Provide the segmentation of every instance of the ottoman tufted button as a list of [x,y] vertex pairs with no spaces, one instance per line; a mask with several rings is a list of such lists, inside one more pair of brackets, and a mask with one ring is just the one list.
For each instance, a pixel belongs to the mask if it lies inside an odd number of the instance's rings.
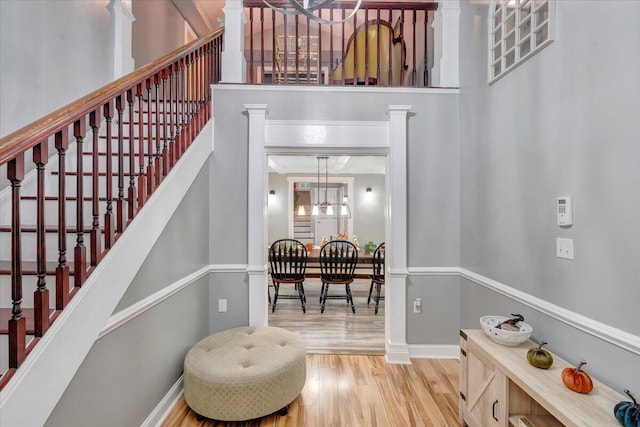
[[[242,421],[258,418],[278,411],[290,404],[301,393],[306,377],[306,365],[304,344],[298,335],[283,329],[274,327],[242,327],[221,332],[205,338],[198,343],[187,353],[184,363],[184,394],[187,404],[198,414],[208,418],[223,421]],[[282,348],[286,347],[286,351],[273,352],[278,346]],[[253,357],[259,353],[259,360]],[[249,353],[245,352],[252,349],[256,349]]]

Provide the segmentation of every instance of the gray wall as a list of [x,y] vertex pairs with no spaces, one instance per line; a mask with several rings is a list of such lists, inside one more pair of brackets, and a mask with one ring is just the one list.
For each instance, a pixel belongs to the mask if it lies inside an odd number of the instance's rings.
[[[457,266],[459,261],[458,124],[458,98],[456,94],[436,93],[412,94],[408,93],[351,91],[339,92],[308,92],[274,89],[251,92],[218,86],[214,89],[215,145],[211,197],[211,257],[212,263],[247,263],[247,193],[248,119],[244,111],[244,104],[268,104],[269,120],[387,120],[386,113],[389,104],[412,105],[408,126],[408,266],[424,267],[433,266]],[[432,312],[426,323],[424,315],[407,314],[407,341],[411,343],[430,344],[456,344],[459,324],[459,279],[445,280],[430,275],[411,279],[410,298],[418,297],[446,308],[436,313]],[[239,276],[228,282],[224,288],[234,288],[238,299],[244,298],[243,304],[247,304],[249,294],[239,295],[239,290],[247,290],[246,277]],[[449,331],[444,335],[440,329],[445,324]]]
[[[353,233],[357,236],[359,244],[362,246],[369,241],[379,244],[385,240],[385,202],[386,196],[385,179],[385,175],[365,174],[355,175],[353,186],[354,194],[348,196],[353,198],[354,215],[353,228]],[[366,187],[372,188],[372,192],[366,193]]]
[[[461,196],[461,266],[584,316],[640,336],[640,273],[637,266],[640,253],[640,128],[639,111],[640,27],[636,22],[640,12],[640,2],[618,1],[558,1],[556,41],[491,86],[487,86],[487,6],[464,1],[461,19],[461,94],[460,98]],[[640,365],[640,358],[465,281],[462,288],[462,326],[477,327],[479,315],[523,312],[536,337],[549,342],[549,347],[574,363],[581,357],[589,361],[588,371],[619,389],[625,387],[640,390],[640,376],[628,374]],[[556,225],[555,197],[572,194],[574,205],[574,226],[565,229]],[[555,258],[555,237],[574,238],[575,261]]]
[[[209,319],[210,277],[205,276],[180,292],[98,340],[88,354],[46,423],[47,427],[100,426],[108,427],[140,425],[152,411],[182,374],[182,364],[187,351],[198,341],[210,333]],[[128,289],[116,311],[122,310],[194,271],[208,264],[208,195],[210,176],[207,163],[200,172]]]
[[268,189],[276,191],[276,195],[270,195],[268,201],[268,243],[271,243],[279,239],[288,237],[288,217],[287,213],[288,199],[288,188],[287,175],[275,173],[268,173]]
[[1,0],[0,8],[0,136],[4,136],[108,83],[113,76],[112,66],[113,50],[110,34],[110,13],[103,2],[80,0],[46,1],[24,0]]
[[184,45],[185,39],[184,35],[185,21],[171,0],[133,0],[132,11],[136,19],[132,26],[132,53],[135,63],[135,67],[139,68]]

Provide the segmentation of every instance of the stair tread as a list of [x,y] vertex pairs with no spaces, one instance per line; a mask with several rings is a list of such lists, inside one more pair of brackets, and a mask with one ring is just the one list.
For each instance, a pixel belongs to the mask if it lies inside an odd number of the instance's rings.
[[[37,261],[22,261],[22,275],[37,275]],[[2,260],[0,263],[0,275],[11,275],[11,261]],[[47,261],[45,264],[45,270],[47,275],[55,275],[55,271],[58,266],[58,261]],[[67,266],[69,267],[70,275],[74,275],[74,269],[73,262],[67,262]]]
[[[34,309],[28,308],[22,308],[22,315],[26,321],[26,333],[29,335],[33,335],[35,332],[35,328]],[[12,308],[0,308],[0,334],[8,334],[8,322],[12,317]],[[56,310],[50,310],[50,317]]]

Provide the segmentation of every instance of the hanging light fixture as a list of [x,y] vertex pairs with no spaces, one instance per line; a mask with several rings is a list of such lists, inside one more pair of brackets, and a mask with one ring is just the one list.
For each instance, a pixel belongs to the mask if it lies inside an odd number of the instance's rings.
[[304,216],[306,215],[306,211],[304,205],[300,204],[298,207],[297,214],[299,216]]
[[320,179],[320,157],[317,157],[317,162],[318,166],[317,171],[317,178],[316,199],[316,204],[313,205],[312,212],[312,216],[318,216],[319,214],[319,201]]
[[331,216],[335,215],[334,214],[334,213],[332,205],[328,203],[327,199],[328,185],[328,157],[324,157],[325,163],[325,199],[322,205],[321,206],[321,210],[325,211],[326,215]]
[[263,0],[264,3],[275,11],[288,15],[296,15],[301,14],[312,20],[322,24],[332,25],[337,24],[341,24],[347,21],[353,17],[361,6],[362,0],[358,0],[354,6],[351,13],[343,19],[337,20],[328,20],[321,17],[319,11],[323,8],[331,7],[333,0],[304,0],[301,2],[298,0],[289,0],[279,3],[285,3],[285,7],[278,7],[266,0]]
[[[347,218],[351,218],[351,211],[346,193],[343,197],[342,204],[334,204],[328,202],[328,157],[323,156],[321,157],[317,157],[318,161],[317,181],[316,198],[316,204],[313,205],[311,216],[317,216],[321,214],[328,216],[334,216],[336,212],[334,210],[334,205],[340,208],[340,216]],[[320,160],[325,160],[325,172],[324,195],[324,201],[320,203],[321,182],[320,173]]]

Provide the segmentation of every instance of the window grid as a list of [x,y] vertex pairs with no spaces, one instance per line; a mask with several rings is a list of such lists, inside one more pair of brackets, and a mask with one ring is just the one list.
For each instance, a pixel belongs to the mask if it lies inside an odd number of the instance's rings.
[[555,5],[554,0],[493,0],[489,18],[490,29],[489,34],[489,83],[492,83],[510,71],[553,41],[553,33]]

